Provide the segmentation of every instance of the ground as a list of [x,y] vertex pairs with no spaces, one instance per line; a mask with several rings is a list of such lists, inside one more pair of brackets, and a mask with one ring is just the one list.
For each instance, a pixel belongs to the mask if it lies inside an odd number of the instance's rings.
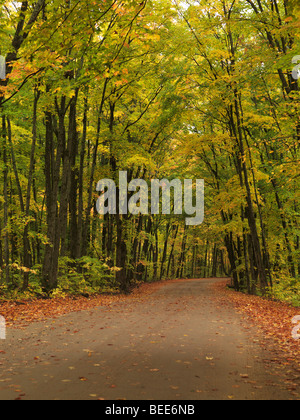
[[[51,400],[226,400],[278,400],[299,399],[299,342],[285,340],[283,346],[281,337],[274,337],[266,327],[253,316],[254,308],[268,303],[259,298],[255,307],[252,298],[226,291],[224,282],[219,279],[202,279],[166,282],[144,287],[129,297],[108,297],[86,300],[85,307],[75,300],[73,309],[70,300],[65,300],[65,309],[57,302],[56,311],[46,317],[42,310],[50,309],[51,302],[13,305],[8,303],[2,305],[1,310],[8,319],[7,339],[0,342],[0,400]],[[30,315],[30,307],[36,307],[36,316]],[[297,310],[291,309],[290,317]]]

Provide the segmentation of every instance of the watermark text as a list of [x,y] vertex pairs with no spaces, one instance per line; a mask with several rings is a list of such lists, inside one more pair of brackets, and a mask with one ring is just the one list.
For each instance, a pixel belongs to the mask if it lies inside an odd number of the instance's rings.
[[0,340],[5,340],[6,338],[6,321],[4,317],[2,316],[0,316]]
[[128,175],[127,171],[119,171],[119,177],[118,188],[112,179],[103,179],[98,182],[96,189],[99,193],[99,197],[96,205],[97,211],[100,215],[111,214],[120,214],[124,215],[129,213],[135,215],[141,214],[146,215],[156,215],[160,214],[167,215],[173,214],[191,216],[185,218],[186,225],[191,226],[197,226],[203,223],[204,219],[204,180],[198,179],[194,181],[190,179],[186,179],[182,181],[178,179],[168,180],[151,179],[149,185],[144,179],[134,179],[128,183]]
[[292,73],[292,77],[296,80],[300,79],[300,55],[296,55],[298,56],[293,57],[292,62],[293,64],[297,64],[296,65],[293,69]]
[[295,326],[292,330],[292,338],[295,340],[300,340],[300,315],[296,316],[292,319],[292,324],[295,324]]

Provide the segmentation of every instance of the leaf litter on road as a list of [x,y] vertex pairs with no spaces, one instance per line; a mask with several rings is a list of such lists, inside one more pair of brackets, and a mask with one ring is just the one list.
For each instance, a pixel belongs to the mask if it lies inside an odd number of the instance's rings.
[[[265,360],[266,366],[276,371],[277,374],[289,377],[284,381],[287,388],[291,391],[298,391],[293,393],[293,395],[299,396],[300,382],[300,340],[295,340],[292,336],[293,320],[295,316],[299,315],[300,309],[291,306],[285,303],[257,296],[249,295],[234,291],[226,287],[228,284],[228,280],[220,283],[215,283],[212,287],[214,291],[214,297],[219,304],[223,306],[233,306],[238,312],[242,314],[247,322],[244,326],[244,329],[254,331],[253,326],[260,333],[253,337],[252,341],[260,345],[264,349],[268,349],[272,355],[272,359]],[[286,369],[290,366],[290,370]]]

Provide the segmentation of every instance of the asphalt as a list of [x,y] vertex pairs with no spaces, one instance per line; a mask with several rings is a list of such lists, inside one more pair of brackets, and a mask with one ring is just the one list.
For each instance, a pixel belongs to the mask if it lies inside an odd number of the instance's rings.
[[230,305],[220,306],[215,298],[212,286],[219,279],[202,279],[166,284],[148,297],[115,303],[110,307],[104,307],[72,313],[57,318],[34,323],[22,330],[8,329],[6,341],[0,341],[0,400],[180,400],[289,400],[292,396],[283,385],[281,379],[265,368],[272,355],[260,347],[256,329],[245,325],[245,321]]

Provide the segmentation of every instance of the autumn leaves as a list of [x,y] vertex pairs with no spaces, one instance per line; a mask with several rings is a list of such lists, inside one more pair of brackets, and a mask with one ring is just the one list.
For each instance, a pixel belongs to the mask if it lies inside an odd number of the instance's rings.
[[[164,1],[133,2],[123,1],[62,3],[56,0],[45,6],[42,0],[31,9],[25,1],[21,10],[1,9],[1,26],[5,34],[1,54],[11,55],[7,81],[1,84],[3,112],[1,144],[1,166],[2,196],[0,203],[0,262],[4,285],[28,290],[31,282],[38,294],[49,294],[61,285],[59,268],[68,260],[67,277],[99,290],[103,280],[128,292],[136,282],[172,277],[233,276],[235,288],[252,293],[273,293],[278,297],[297,301],[299,269],[297,262],[300,248],[298,230],[299,92],[298,81],[291,76],[297,69],[299,39],[296,12],[291,3],[286,9],[284,0],[259,5],[245,0],[239,2],[203,1],[183,6],[178,2]],[[138,192],[132,198],[134,214],[106,214],[97,217],[96,181],[103,179],[116,180],[122,170],[128,173],[128,184],[138,179],[147,191],[146,180],[163,179],[170,184],[177,180],[206,179],[206,217],[203,224],[203,209],[199,207],[197,221],[186,227],[183,208],[170,214],[151,213],[137,204],[141,196]],[[102,267],[100,283],[81,268],[86,258],[94,260],[93,268]],[[112,271],[117,282],[110,282]],[[25,38],[21,28],[27,28]],[[290,63],[295,56],[295,67]]]

